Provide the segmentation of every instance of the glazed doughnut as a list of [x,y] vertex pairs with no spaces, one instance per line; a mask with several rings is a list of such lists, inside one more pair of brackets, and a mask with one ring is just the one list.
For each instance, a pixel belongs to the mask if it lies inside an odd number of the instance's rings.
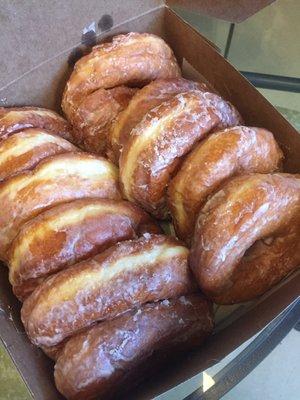
[[160,78],[168,78],[177,77],[181,75],[179,67],[172,51],[168,45],[160,38],[152,34],[144,33],[127,33],[129,34],[115,36],[111,43],[104,43],[93,47],[91,53],[81,58],[75,65],[74,70],[67,84],[63,95],[62,106],[64,112],[69,120],[73,122],[73,117],[77,109],[86,96],[99,89],[110,89],[115,87],[124,85],[131,86],[140,86],[148,83],[153,80]]
[[23,224],[27,221],[43,211],[60,203],[67,202],[78,198],[91,197],[118,199],[120,198],[118,186],[118,172],[116,167],[108,161],[100,157],[97,157],[82,153],[68,153],[49,157],[41,162],[31,171],[27,171],[18,175],[8,179],[0,184],[0,203],[5,212],[0,214],[0,258],[5,262],[7,249]]
[[192,237],[197,215],[208,197],[227,179],[235,175],[249,172],[268,173],[278,169],[283,156],[271,132],[261,128],[251,128],[240,126],[239,127],[229,128],[211,135],[201,142],[197,146],[186,158],[177,174],[169,184],[168,193],[168,204],[173,220],[177,236],[189,244]]
[[0,107],[0,140],[4,139],[13,134],[28,128],[39,128],[60,136],[72,142],[74,141],[73,138],[71,128],[67,121],[55,112],[47,109],[35,107],[14,107],[8,108]]
[[150,83],[135,94],[129,103],[128,107],[118,115],[108,138],[110,150],[108,155],[113,162],[118,163],[121,149],[126,142],[132,129],[138,124],[149,111],[177,94],[193,90],[211,91],[205,83],[195,82],[180,78],[173,78],[171,79],[159,79]]
[[86,332],[77,335],[70,339],[59,356],[55,366],[55,382],[59,391],[69,400],[90,399],[108,399],[112,397],[116,398],[116,391],[123,393],[118,398],[124,398],[124,388],[143,377],[155,366],[160,367],[171,357],[179,353],[199,347],[203,341],[213,329],[213,318],[211,305],[203,296],[196,294],[169,301],[165,300],[154,304],[143,305],[140,309],[131,311],[111,321],[106,321],[91,328]]
[[161,231],[157,224],[143,211],[129,202],[103,199],[80,199],[54,207],[42,213],[24,225],[13,242],[8,253],[9,277],[15,294],[20,300],[24,300],[45,277],[66,267],[101,252],[119,241],[136,238],[144,233],[160,233]]
[[146,234],[142,238],[118,243],[95,257],[70,267],[50,277],[41,284],[24,302],[21,313],[23,323],[27,333],[32,342],[39,346],[53,346],[82,329],[87,327],[96,321],[111,319],[120,314],[142,304],[167,298],[183,295],[191,292],[194,288],[187,262],[188,250],[175,239],[167,236]]
[[208,201],[200,213],[196,225],[190,257],[190,265],[202,290],[216,302],[221,304],[236,303],[250,300],[262,294],[299,266],[300,260],[300,175],[282,174],[254,174],[234,178],[230,181]]
[[36,129],[28,129],[18,132],[4,140],[0,141],[0,181],[1,181],[26,170],[31,169],[34,167],[43,159],[56,154],[79,151],[80,150],[63,138],[48,132],[44,130],[35,128]]
[[87,151],[99,154],[105,154],[107,145],[107,137],[111,129],[112,124],[119,113],[121,111],[126,107],[137,89],[121,86],[109,90],[99,89],[88,96],[83,100],[77,109],[72,122],[74,129],[74,135],[76,138],[76,142]]
[[241,117],[235,108],[216,94],[198,91],[190,91],[175,96],[150,111],[132,131],[130,137],[124,147],[120,159],[120,179],[125,197],[141,206],[152,214],[159,218],[166,218],[167,214],[166,199],[166,188],[172,176],[178,168],[183,156],[189,152],[197,141],[201,139],[213,129],[236,125],[241,121]]

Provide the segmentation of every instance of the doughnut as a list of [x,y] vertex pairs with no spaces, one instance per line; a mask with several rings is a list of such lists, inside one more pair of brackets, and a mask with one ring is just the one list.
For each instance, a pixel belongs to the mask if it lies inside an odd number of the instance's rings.
[[190,265],[200,287],[211,299],[220,304],[227,304],[238,303],[250,300],[264,293],[300,265],[300,175],[284,174],[251,174],[234,178],[222,187],[206,204],[199,214],[195,229],[190,257]]
[[117,116],[126,106],[137,89],[133,88],[142,86],[155,79],[178,77],[182,74],[172,51],[162,39],[154,35],[146,33],[130,33],[125,35],[119,35],[113,38],[111,43],[104,43],[93,47],[91,53],[81,58],[76,64],[64,92],[62,102],[62,109],[74,128],[75,135],[80,138],[81,147],[86,150],[104,155],[107,147],[107,137]]
[[108,139],[110,150],[109,157],[113,162],[117,163],[119,159],[121,149],[128,139],[131,131],[143,118],[149,111],[177,94],[193,90],[209,91],[208,86],[204,83],[190,81],[182,78],[171,78],[169,79],[159,79],[150,83],[138,91],[132,98],[127,107],[124,111],[120,112],[114,124]]
[[62,106],[64,112],[68,119],[73,120],[72,116],[76,111],[80,104],[86,96],[99,89],[110,89],[119,86],[126,85],[131,87],[144,85],[155,79],[162,78],[180,77],[181,73],[179,67],[172,51],[168,45],[160,38],[152,34],[131,32],[133,33],[123,34],[114,37],[111,42],[98,45],[92,48],[91,53],[81,58],[75,65],[74,70],[67,84],[63,95]]
[[111,319],[134,307],[145,303],[187,294],[195,288],[187,264],[188,250],[179,242],[175,239],[167,236],[145,234],[145,237],[118,243],[93,258],[74,265],[50,277],[38,286],[34,292],[27,298],[23,304],[21,315],[25,329],[31,341],[38,346],[54,346],[66,338],[100,320]]
[[4,107],[0,107],[0,141],[15,133],[28,128],[39,128],[62,137],[63,138],[72,142],[74,141],[73,138],[71,128],[67,121],[55,112],[47,109],[35,107],[12,107],[8,108]]
[[124,391],[130,384],[148,376],[148,372],[156,368],[161,367],[179,354],[199,347],[213,329],[213,318],[211,305],[202,295],[195,294],[173,300],[164,300],[157,303],[147,304],[136,310],[130,311],[116,319],[98,324],[88,330],[71,338],[59,355],[55,367],[55,382],[59,391],[69,400],[94,399],[125,398]]
[[123,240],[135,238],[145,233],[160,233],[161,231],[157,224],[143,211],[129,202],[104,199],[81,199],[56,206],[40,214],[23,225],[11,246],[8,253],[9,277],[15,294],[20,300],[24,300],[45,277],[61,269],[97,254],[116,243]]
[[168,204],[173,220],[177,236],[189,244],[192,237],[197,215],[207,199],[225,180],[235,175],[254,172],[265,173],[275,171],[279,166],[283,156],[271,132],[261,128],[253,128],[238,126],[212,134],[198,144],[194,150],[187,156],[177,174],[171,181],[168,188]]
[[90,152],[105,155],[107,144],[107,139],[113,123],[118,114],[126,107],[137,89],[124,86],[120,86],[109,90],[99,89],[88,96],[83,100],[77,109],[72,122],[74,127],[74,136],[76,137],[76,141],[81,147]]
[[66,140],[58,136],[41,129],[35,128],[30,129],[26,129],[8,137],[4,140],[0,141],[0,181],[4,180],[12,176],[34,167],[43,159],[56,154],[80,151],[76,147]]
[[120,179],[124,195],[127,199],[136,203],[158,218],[165,219],[168,214],[166,203],[166,189],[169,181],[179,167],[182,157],[188,153],[196,143],[213,129],[236,125],[241,121],[241,117],[233,106],[217,95],[209,92],[191,91],[176,95],[150,111],[132,131],[130,137],[124,146],[120,159]]
[[7,250],[23,224],[43,211],[60,203],[67,202],[79,198],[90,197],[119,199],[120,195],[118,187],[118,170],[113,164],[101,157],[97,157],[82,153],[67,153],[53,156],[47,158],[38,164],[33,170],[24,172],[16,176],[10,178],[0,184],[0,202],[5,212],[0,214],[0,258],[5,262]]

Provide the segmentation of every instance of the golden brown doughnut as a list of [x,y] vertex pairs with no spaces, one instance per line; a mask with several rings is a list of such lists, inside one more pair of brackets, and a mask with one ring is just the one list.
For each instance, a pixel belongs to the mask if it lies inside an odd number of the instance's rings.
[[62,107],[67,117],[72,124],[83,149],[104,155],[107,149],[107,137],[111,129],[112,124],[120,111],[124,109],[137,89],[124,86],[141,85],[157,78],[172,77],[180,76],[180,70],[172,51],[162,39],[150,34],[131,33],[126,35],[121,35],[114,37],[111,43],[106,43],[95,46],[90,54],[84,57],[76,63],[74,70],[68,82],[63,96]]
[[55,112],[47,109],[35,107],[12,107],[8,108],[0,107],[0,140],[6,139],[10,135],[28,128],[39,128],[60,136],[72,142],[74,141],[73,138],[71,128],[67,121]]
[[210,131],[215,128],[222,128],[239,124],[241,117],[235,108],[216,94],[198,91],[190,91],[173,97],[150,111],[138,125],[131,131],[131,135],[124,147],[120,159],[120,179],[125,197],[129,200],[137,203],[158,218],[166,218],[167,214],[166,199],[166,191],[169,181],[181,162],[183,156],[191,150],[197,141],[203,138]]
[[25,299],[45,277],[66,267],[101,252],[119,241],[136,238],[144,233],[160,233],[161,229],[145,212],[129,202],[103,199],[80,199],[54,207],[42,213],[24,225],[13,242],[8,253],[9,276],[15,295],[21,300]]
[[187,262],[188,250],[175,239],[167,236],[146,234],[142,238],[118,243],[95,257],[72,266],[48,278],[27,298],[23,304],[21,315],[27,334],[33,343],[40,346],[53,346],[82,329],[87,327],[96,321],[110,319],[134,307],[145,303],[187,294],[194,288]]
[[131,87],[144,85],[155,79],[177,77],[181,75],[180,70],[173,53],[169,46],[160,38],[152,34],[144,33],[127,33],[129,34],[115,36],[110,43],[104,43],[93,47],[91,53],[81,58],[75,65],[74,70],[67,84],[63,95],[62,106],[64,112],[69,119],[73,122],[73,116],[80,104],[86,96],[99,89],[109,89],[119,86],[126,85]]
[[196,225],[190,257],[190,265],[202,290],[218,304],[237,303],[250,300],[265,292],[292,271],[299,267],[300,261],[300,175],[282,174],[253,174],[234,178],[219,190],[206,204],[200,213]]
[[5,261],[8,248],[23,224],[41,212],[60,203],[67,202],[78,198],[91,197],[118,199],[120,198],[118,186],[118,170],[113,164],[103,158],[93,156],[83,153],[68,153],[49,157],[41,162],[31,171],[27,171],[18,175],[8,179],[0,184],[0,203],[5,212],[0,213],[0,258]]
[[261,128],[250,128],[242,126],[237,126],[213,134],[198,144],[196,148],[186,157],[177,174],[169,184],[168,193],[168,204],[171,211],[176,232],[178,237],[190,244],[193,233],[196,217],[209,195],[216,191],[225,180],[233,176],[249,172],[268,173],[278,169],[283,156],[271,132]]
[[121,149],[128,139],[131,131],[143,118],[149,111],[177,94],[194,90],[211,91],[205,83],[195,82],[180,78],[172,78],[170,79],[159,79],[150,83],[135,94],[129,103],[128,107],[123,110],[118,116],[108,137],[109,147],[109,157],[113,162],[117,163],[119,159]]
[[[106,321],[91,328],[86,332],[77,335],[70,339],[59,356],[55,366],[55,382],[59,391],[69,400],[92,399],[127,398],[124,394],[124,388],[143,376],[148,376],[147,371],[151,370],[154,366],[158,367],[164,365],[172,355],[198,347],[213,329],[213,318],[211,305],[203,296],[196,294],[173,300],[166,300],[153,304],[144,305],[140,309],[131,311],[111,321]],[[119,390],[120,396],[115,395]]]
[[63,138],[41,129],[33,128],[16,133],[4,140],[0,141],[0,181],[1,181],[26,170],[31,169],[34,167],[43,159],[56,154],[79,151],[80,150]]
[[119,113],[121,111],[125,108],[132,97],[137,90],[136,88],[131,88],[124,86],[120,86],[109,90],[99,89],[86,97],[81,103],[77,109],[72,122],[74,129],[74,135],[76,138],[76,142],[87,151],[99,154],[105,154],[107,145],[107,137],[111,129],[112,124]]

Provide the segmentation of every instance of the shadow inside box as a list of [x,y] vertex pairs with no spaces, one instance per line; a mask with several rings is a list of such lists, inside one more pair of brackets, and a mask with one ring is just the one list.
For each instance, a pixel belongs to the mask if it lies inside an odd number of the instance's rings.
[[[0,337],[6,350],[10,356],[16,368],[20,374],[24,382],[32,397],[47,400],[53,399],[62,400],[63,398],[57,391],[54,384],[53,371],[54,363],[37,347],[30,342],[26,334],[21,320],[20,313],[22,305],[14,295],[8,279],[8,268],[2,262],[0,265],[0,291],[1,295],[0,302]],[[38,397],[34,396],[31,390],[31,386],[41,388]]]
[[[20,312],[22,305],[14,295],[12,291],[12,287],[8,283],[9,280],[8,275],[8,270],[7,266],[3,263],[1,263],[0,270],[0,289],[3,297],[0,300],[0,316],[1,320],[4,319],[8,320],[11,322],[18,333],[25,334],[24,328],[22,324],[20,316]],[[1,323],[0,328],[1,333],[5,327]]]

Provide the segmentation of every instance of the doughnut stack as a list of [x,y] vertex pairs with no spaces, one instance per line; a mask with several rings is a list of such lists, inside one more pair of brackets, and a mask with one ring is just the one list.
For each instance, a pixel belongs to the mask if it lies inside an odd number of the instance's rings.
[[[283,155],[272,133],[261,127],[247,127],[235,107],[220,97],[209,83],[189,81],[180,77],[177,70],[172,77],[159,76],[143,87],[122,67],[125,54],[128,60],[135,59],[137,52],[137,41],[154,44],[154,36],[145,41],[147,34],[132,33],[116,37],[111,43],[96,47],[89,56],[80,59],[80,67],[75,69],[65,90],[63,106],[67,117],[72,124],[72,118],[66,105],[80,92],[81,78],[93,59],[93,72],[104,68],[97,56],[105,52],[105,67],[107,71],[115,72],[114,81],[117,85],[105,90],[120,90],[119,83],[136,90],[125,108],[117,113],[102,139],[107,157],[119,167],[122,195],[160,220],[172,220],[177,237],[191,247],[190,266],[201,289],[216,302],[223,304],[248,301],[263,293],[297,267],[300,261],[299,226],[299,175],[281,174]],[[105,76],[101,75],[97,81],[93,79],[95,93],[104,87]],[[146,49],[139,58],[142,72],[148,67]],[[120,53],[120,69],[116,72],[116,60]],[[163,46],[160,53],[167,54]],[[173,64],[168,72],[174,72]],[[92,128],[98,132],[97,124]],[[110,84],[114,80],[110,74]],[[214,211],[216,219],[211,219]],[[75,124],[75,129],[81,128]]]
[[[0,196],[5,212],[0,215],[0,258],[9,266],[9,279],[15,294],[23,303],[21,317],[30,340],[55,360],[55,382],[59,391],[68,399],[120,398],[125,388],[176,353],[196,348],[213,329],[212,303],[231,304],[250,300],[262,294],[298,267],[300,262],[300,175],[280,173],[283,155],[271,132],[265,129],[244,126],[242,118],[234,106],[224,99],[207,82],[195,82],[184,79],[172,50],[161,38],[146,32],[115,36],[111,42],[100,44],[76,63],[63,95],[62,105],[67,121],[52,111],[33,107],[0,109]],[[164,220],[173,223],[177,238],[162,234],[160,223]]]
[[55,361],[55,377],[57,388],[68,398],[93,398],[100,395],[105,399],[118,394],[114,392],[123,389],[119,382],[131,381],[144,362],[149,366],[166,362],[173,353],[198,347],[213,328],[212,303],[199,292],[188,266],[188,249],[177,239],[163,235],[159,224],[138,206],[122,199],[118,179],[118,168],[110,161],[100,156],[90,154],[79,149],[73,131],[68,123],[52,111],[28,107],[1,109],[0,130],[0,196],[4,212],[0,216],[0,259],[8,265],[10,282],[14,293],[22,303],[21,318],[30,340]]
[[[121,86],[110,88],[112,84],[104,79],[105,69],[96,75],[103,78],[103,87],[96,90],[92,85],[83,93],[84,79],[79,96],[67,96],[71,112],[70,123],[52,111],[35,107],[0,108],[0,196],[4,212],[0,216],[0,259],[8,265],[10,282],[14,293],[22,303],[21,317],[29,339],[55,361],[55,380],[59,391],[68,399],[117,396],[117,391],[124,390],[122,383],[132,381],[144,365],[149,367],[166,362],[173,354],[198,347],[213,328],[212,304],[198,289],[188,265],[188,248],[176,238],[164,235],[157,221],[137,205],[122,199],[117,165],[101,155],[102,141],[117,114],[126,107],[130,98],[138,91],[137,87]],[[171,50],[161,39],[150,35],[132,36],[129,43],[135,46],[136,56],[128,64],[123,53],[124,68],[129,67],[127,76],[140,87],[157,78],[177,78],[181,72]],[[112,45],[99,46],[94,57],[101,57],[120,46],[117,38]],[[138,64],[136,72],[133,68],[141,55],[146,65]],[[95,122],[103,128],[93,136]],[[107,71],[107,80],[117,72]],[[125,42],[121,47],[119,58],[124,50]],[[75,124],[83,120],[84,127]],[[90,146],[95,151],[86,153]]]

